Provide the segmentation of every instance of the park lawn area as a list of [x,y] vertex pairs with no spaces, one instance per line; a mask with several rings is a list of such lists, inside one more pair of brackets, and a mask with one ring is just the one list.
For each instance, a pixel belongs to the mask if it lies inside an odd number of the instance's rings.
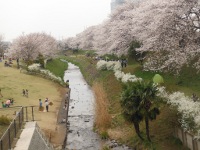
[[[38,76],[35,76],[27,74],[25,70],[20,71],[20,69],[17,69],[16,66],[15,61],[12,67],[4,67],[4,61],[0,63],[0,86],[3,97],[0,98],[0,103],[5,102],[7,99],[12,98],[14,99],[14,104],[10,106],[12,107],[19,106],[37,106],[35,107],[34,108],[34,117],[40,127],[49,137],[50,133],[52,136],[56,135],[57,121],[57,117],[60,106],[61,101],[63,97],[66,92],[66,88],[63,87],[57,83],[51,81]],[[53,101],[53,106],[49,106],[49,112],[39,112],[38,109],[39,103],[39,99],[42,99],[43,105],[44,107],[44,101],[47,96],[52,103]],[[4,109],[0,109],[0,115],[6,115],[10,118],[14,117],[12,116],[15,110],[13,110],[10,108],[2,108]],[[28,89],[28,97],[26,97],[22,95],[22,90],[24,89]],[[30,109],[28,115],[31,116]],[[5,129],[4,127],[0,127],[0,129]]]

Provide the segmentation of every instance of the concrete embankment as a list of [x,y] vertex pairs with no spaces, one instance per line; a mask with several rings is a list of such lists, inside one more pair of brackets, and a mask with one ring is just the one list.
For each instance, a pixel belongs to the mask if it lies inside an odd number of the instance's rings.
[[25,127],[22,132],[18,141],[17,142],[15,147],[14,150],[53,150],[53,148],[45,137],[42,133],[36,122],[27,122],[25,125]]

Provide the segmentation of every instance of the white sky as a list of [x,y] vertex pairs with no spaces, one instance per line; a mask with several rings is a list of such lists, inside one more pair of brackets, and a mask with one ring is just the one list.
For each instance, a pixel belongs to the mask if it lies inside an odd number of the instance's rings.
[[61,40],[61,39],[73,36],[81,32],[86,28],[90,26],[99,24],[103,22],[103,21],[107,19],[110,13],[110,4],[111,0],[0,0],[0,34],[4,35],[4,40],[11,41],[15,38],[23,34],[26,34],[34,32],[45,32],[55,37],[56,39]]

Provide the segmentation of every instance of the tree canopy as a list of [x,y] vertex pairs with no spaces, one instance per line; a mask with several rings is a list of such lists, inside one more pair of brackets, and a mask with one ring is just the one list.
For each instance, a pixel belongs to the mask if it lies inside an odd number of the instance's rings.
[[148,52],[143,59],[145,60],[144,67],[145,70],[162,71],[170,71],[178,73],[184,65],[190,65],[200,71],[199,50],[200,52],[200,37],[199,33],[200,25],[200,10],[196,0],[147,0],[132,2],[130,1],[125,3],[113,12],[110,16],[110,18],[99,25],[90,27],[85,30],[81,33],[67,41],[68,45],[74,45],[79,44],[79,48],[84,49],[95,49],[99,54],[112,53],[120,55],[128,53],[129,46],[132,41],[138,41],[141,43],[141,47],[136,49],[137,54],[138,53]]
[[35,60],[38,56],[42,54],[44,57],[45,58],[54,57],[57,52],[57,44],[56,40],[52,36],[45,33],[31,33],[29,34],[20,36],[13,41],[12,45],[9,50],[9,54],[15,57],[24,59],[27,62]]

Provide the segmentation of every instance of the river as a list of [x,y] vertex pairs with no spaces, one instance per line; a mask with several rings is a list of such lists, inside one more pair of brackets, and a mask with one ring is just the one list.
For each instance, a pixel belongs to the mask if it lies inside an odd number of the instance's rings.
[[130,150],[128,146],[122,145],[118,143],[114,140],[109,140],[105,141],[101,139],[97,133],[93,132],[94,118],[95,111],[94,110],[95,99],[94,94],[92,90],[83,77],[78,67],[71,63],[68,63],[68,69],[65,73],[64,77],[64,81],[69,80],[69,87],[71,90],[70,95],[69,106],[68,117],[68,121],[69,125],[66,145],[65,149],[68,150],[102,150],[103,146],[103,145],[107,145],[113,149],[111,150]]
[[68,133],[66,149],[72,150],[76,149],[77,150],[81,149],[90,150],[101,149],[101,140],[97,133],[93,132],[94,114],[94,106],[95,100],[93,92],[84,79],[78,67],[70,63],[68,65],[68,69],[65,73],[64,80],[69,80],[69,86],[71,90],[70,97],[69,105],[68,120],[69,124],[70,124]]

